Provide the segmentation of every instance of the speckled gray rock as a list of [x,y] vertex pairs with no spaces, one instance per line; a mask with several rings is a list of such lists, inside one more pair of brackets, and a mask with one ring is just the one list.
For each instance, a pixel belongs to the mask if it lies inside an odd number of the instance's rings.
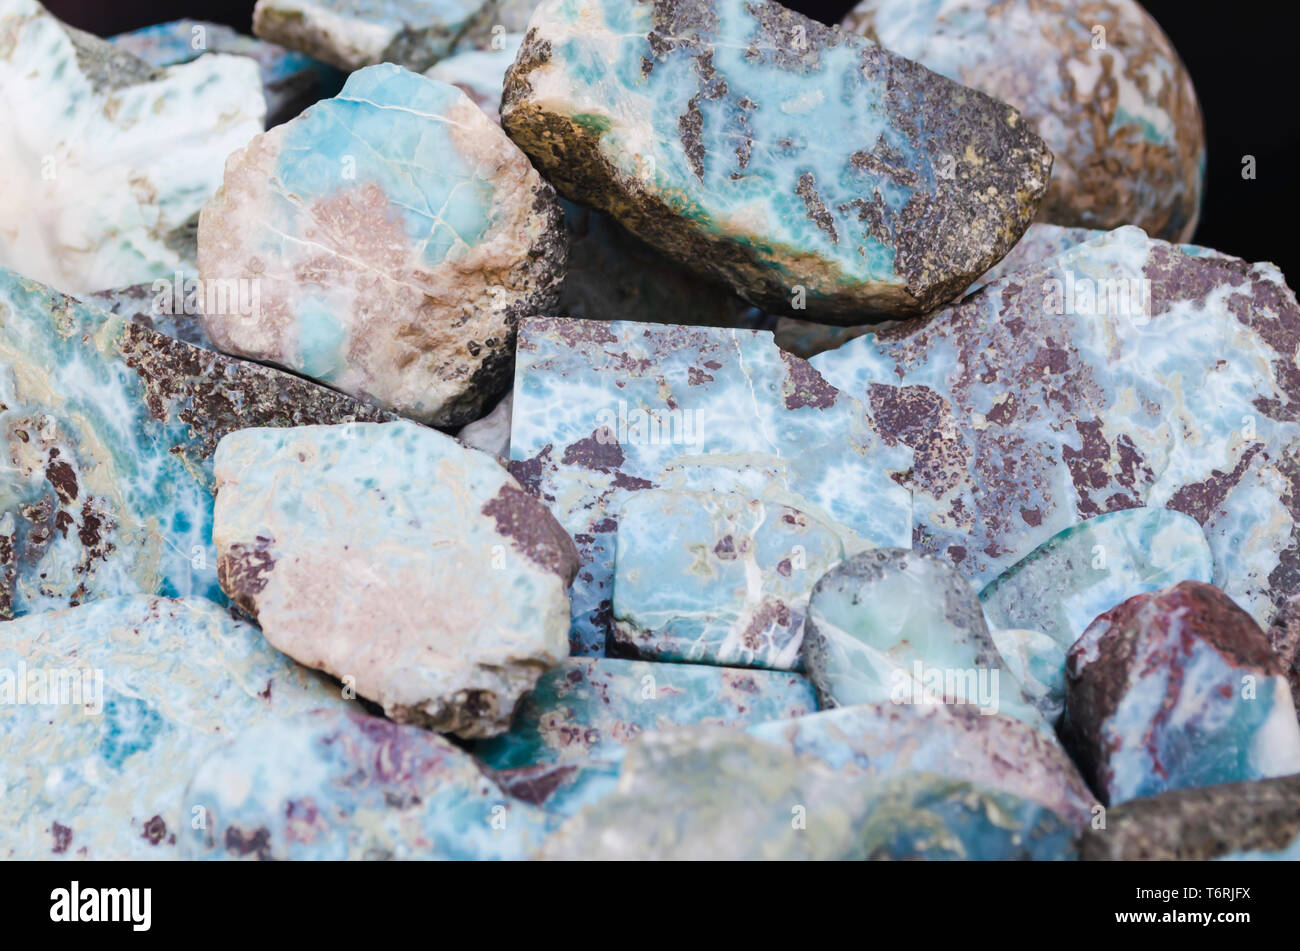
[[1172,791],[1154,797],[1131,800],[1106,811],[1104,828],[1088,828],[1080,838],[1080,857],[1086,860],[1206,860],[1230,856],[1233,852],[1260,853],[1259,857],[1294,850],[1300,835],[1300,774],[1285,777]]

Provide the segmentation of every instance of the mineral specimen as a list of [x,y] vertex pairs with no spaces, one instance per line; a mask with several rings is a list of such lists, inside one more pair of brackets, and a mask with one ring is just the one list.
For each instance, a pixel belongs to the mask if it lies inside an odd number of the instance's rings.
[[488,0],[258,0],[254,10],[253,28],[257,36],[307,54],[348,71],[380,63],[392,63],[417,71],[425,70],[449,53],[462,36],[483,26],[482,17],[490,14],[494,5]]
[[641,238],[688,267],[728,283],[747,301],[776,311],[802,302],[810,315],[835,323],[861,322],[864,314],[920,314],[957,295],[1008,251],[1031,221],[1047,186],[1052,156],[1015,110],[900,57],[765,0],[668,0],[630,5],[622,0],[545,0],[534,13],[518,59],[507,76],[501,114],[505,128],[564,195],[607,212]]
[[[197,315],[197,294],[201,289],[196,278],[186,278],[183,273],[179,282],[161,280],[156,288],[150,284],[142,284],[78,295],[80,300],[93,307],[138,323],[151,330],[205,349],[216,349],[203,331]],[[187,284],[191,289],[191,295],[184,294]],[[179,286],[181,292],[178,303],[176,290]],[[187,308],[187,296],[190,302]]]
[[603,658],[569,658],[542,675],[533,691],[520,703],[509,732],[477,744],[474,752],[492,769],[506,770],[552,762],[570,763],[621,756],[620,749],[640,734],[674,725],[708,724],[734,726],[801,716],[817,710],[816,696],[807,680],[798,674]]
[[485,114],[495,122],[500,123],[499,111],[506,72],[513,63],[522,44],[523,33],[500,35],[500,42],[486,49],[458,49],[453,55],[441,60],[423,73],[429,78],[452,84],[464,91]]
[[62,24],[34,0],[6,0],[0,11],[0,86],[6,106],[0,149],[0,264],[69,293],[88,292],[162,278],[170,279],[177,268],[194,266],[186,257],[187,223],[219,186],[225,157],[262,130],[266,107],[256,64],[245,57],[214,55],[168,69],[157,69],[101,40]]
[[423,422],[452,428],[476,419],[508,387],[517,320],[522,316],[552,312],[567,253],[559,206],[551,189],[501,131],[456,88],[388,64],[354,72],[338,97],[317,104],[290,122],[262,135],[230,160],[221,192],[204,210],[199,223],[199,267],[204,280],[247,281],[258,289],[259,306],[249,315],[203,309],[203,328],[220,349],[280,365]]
[[834,528],[798,510],[729,493],[650,490],[633,493],[622,506],[616,540],[610,649],[654,659],[789,670],[798,666],[808,596],[818,578],[844,557],[843,545]]
[[389,717],[472,738],[504,732],[517,703],[545,670],[567,654],[568,586],[578,565],[572,542],[542,504],[527,494],[494,459],[435,431],[404,421],[396,423],[244,430],[222,439],[215,461],[218,490],[213,529],[221,585],[233,602],[256,617],[271,644],[308,666],[326,670],[383,707]]
[[1040,804],[1066,818],[1077,828],[1089,820],[1097,803],[1063,748],[1051,736],[1004,714],[982,714],[971,705],[923,705],[880,703],[828,710],[785,721],[769,721],[749,727],[747,731],[759,739],[780,744],[795,754],[819,758],[838,771],[849,765],[872,775],[891,775],[917,771],[933,773],[993,790],[1000,790]]
[[654,488],[734,491],[771,503],[789,506],[836,527],[855,551],[872,544],[907,545],[911,537],[909,490],[898,482],[911,467],[911,452],[878,436],[875,422],[858,403],[831,387],[803,361],[777,350],[768,335],[752,331],[558,319],[525,319],[519,334],[511,441],[512,471],[529,490],[545,500],[576,541],[583,562],[573,592],[572,653],[602,654],[611,617],[611,581],[619,510],[633,492]]
[[338,689],[269,648],[255,627],[232,619],[225,610],[201,598],[173,600],[136,594],[5,622],[0,647],[0,747],[6,752],[0,759],[0,856],[8,860],[57,859],[130,860],[178,857],[177,840],[191,825],[191,813],[181,805],[182,790],[197,766],[214,747],[265,718],[344,703]]
[[157,24],[112,37],[109,42],[155,67],[163,67],[189,62],[208,52],[237,54],[253,58],[259,67],[266,104],[266,125],[270,127],[288,120],[319,99],[331,97],[339,91],[345,78],[339,71],[316,60],[274,44],[243,35],[222,24],[186,19]]
[[833,769],[814,758],[802,757],[742,734],[716,729],[649,734],[630,747],[617,788],[569,818],[543,846],[539,857],[550,859],[896,859],[1072,858],[1072,825],[1042,806],[1007,793],[924,773],[868,778],[857,768]]
[[6,465],[0,476],[0,618],[63,607],[118,594],[202,595],[222,602],[211,544],[213,476],[210,459],[221,436],[245,426],[274,426],[388,419],[383,411],[285,373],[203,350],[67,298],[0,268],[0,431]]
[[1056,0],[863,0],[844,18],[845,29],[866,35],[894,52],[1015,106],[1056,155],[1049,190],[1038,215],[1041,221],[1103,229],[1132,223],[1165,240],[1188,240],[1197,224],[1206,162],[1204,124],[1191,79],[1169,40],[1136,0],[1092,0],[1087,4]]
[[596,759],[572,763],[546,763],[533,766],[495,772],[493,776],[500,786],[513,798],[541,807],[553,819],[561,820],[572,816],[587,806],[602,799],[617,788],[622,756],[608,760]]
[[1085,830],[1079,844],[1080,858],[1087,860],[1188,860],[1201,861],[1253,853],[1259,857],[1300,858],[1295,849],[1300,837],[1300,774],[1286,777],[1171,791],[1149,798],[1131,800],[1107,811],[1105,828]]
[[510,430],[513,400],[512,393],[507,393],[505,397],[484,417],[463,427],[457,435],[458,440],[469,446],[502,458],[508,458],[510,445]]
[[1055,722],[1063,711],[1065,700],[1065,673],[1066,649],[1048,635],[1036,630],[1022,629],[992,629],[990,636],[1006,667],[1025,691],[1048,722]]
[[1186,580],[1213,581],[1213,559],[1203,532],[1193,519],[1178,512],[1159,508],[1138,508],[1115,511],[1086,520],[1052,537],[985,587],[979,596],[990,627],[1027,627],[1049,634],[1063,650],[1068,650],[1095,618],[1131,597]]
[[511,800],[470,756],[437,734],[358,713],[317,711],[262,722],[204,760],[184,794],[183,809],[204,816],[204,825],[182,832],[182,849],[188,858],[280,860],[416,859],[470,860],[527,858],[540,844],[549,824],[546,814],[529,804]]
[[1214,556],[1214,582],[1266,627],[1300,583],[1300,373],[1296,369],[1300,308],[1277,268],[1152,241],[1135,228],[1124,228],[1086,242],[1032,270],[1018,273],[922,323],[903,325],[858,338],[811,361],[832,385],[865,401],[886,433],[916,449],[913,494],[916,549],[947,557],[980,588],[1046,541],[1084,518],[1144,505],[1182,511],[1202,525]]
[[1092,785],[1111,804],[1173,790],[1300,773],[1300,727],[1281,665],[1257,623],[1219,590],[1201,582],[1187,581],[1157,592],[1136,596],[1098,618],[1069,652],[1067,662],[1067,723]]
[[880,548],[855,554],[826,573],[816,584],[810,596],[802,648],[805,667],[824,707],[849,706],[878,702],[975,705],[983,714],[1002,712],[1041,729],[1049,728],[1030,698],[1006,668],[989,634],[977,597],[959,573],[937,559],[897,548]]

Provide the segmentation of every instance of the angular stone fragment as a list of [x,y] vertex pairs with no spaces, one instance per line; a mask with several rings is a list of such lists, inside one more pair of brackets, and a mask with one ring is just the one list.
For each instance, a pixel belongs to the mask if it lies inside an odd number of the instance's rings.
[[1069,652],[1067,662],[1067,722],[1083,765],[1097,791],[1111,804],[1173,790],[1300,773],[1300,727],[1280,662],[1255,621],[1215,587],[1190,580],[1157,592],[1136,596],[1098,618]]
[[1050,736],[1004,714],[983,715],[970,705],[918,705],[881,703],[831,709],[788,721],[770,721],[747,728],[755,737],[784,746],[793,753],[820,758],[837,771],[849,765],[873,775],[891,775],[915,771],[933,773],[990,789],[1004,791],[1038,803],[1081,827],[1091,816],[1096,799],[1061,746]]
[[1044,730],[1050,729],[1029,697],[1007,669],[993,642],[974,592],[954,569],[936,559],[897,548],[881,548],[858,553],[828,571],[812,589],[801,651],[805,667],[824,708],[890,701],[901,704],[972,704],[986,714],[1002,712]]
[[911,466],[910,454],[902,445],[881,440],[869,415],[811,371],[806,363],[775,348],[769,335],[751,331],[560,319],[528,319],[522,324],[518,346],[511,441],[511,470],[530,491],[542,498],[574,537],[583,562],[573,593],[572,653],[603,653],[611,616],[611,583],[618,514],[631,493],[654,487],[734,492],[797,509],[838,529],[852,551],[873,544],[907,545],[911,535],[909,490],[898,482]]
[[551,859],[987,859],[1071,857],[1073,831],[1069,823],[1039,805],[1000,791],[984,790],[964,782],[918,772],[870,779],[854,767],[836,770],[811,757],[801,757],[753,738],[716,728],[653,734],[634,743],[623,765],[617,789],[578,812],[545,843],[539,857]]
[[180,804],[185,785],[204,756],[240,731],[270,717],[344,703],[339,690],[269,647],[257,629],[200,597],[173,600],[137,594],[5,622],[0,639],[0,749],[6,751],[0,759],[0,856],[7,860],[80,859],[108,861],[178,858],[177,842],[191,827],[192,814]]
[[1131,597],[1186,580],[1212,582],[1214,561],[1203,531],[1195,521],[1182,513],[1160,508],[1124,509],[1087,519],[1048,540],[981,590],[980,598],[988,624],[995,628],[1029,627],[1050,635],[1063,650],[1068,650],[1098,616]]
[[677,725],[708,724],[731,726],[802,716],[817,709],[816,696],[806,678],[793,673],[601,658],[569,658],[545,673],[522,702],[507,733],[477,744],[474,752],[492,769],[505,770],[551,762],[571,763],[622,756],[621,749],[642,733]]
[[393,63],[420,72],[448,54],[463,35],[481,26],[481,19],[492,12],[492,0],[258,0],[254,10],[253,29],[257,36],[317,58],[349,72],[374,64]]
[[219,186],[225,157],[262,130],[265,108],[257,66],[245,57],[214,55],[168,69],[157,69],[97,38],[62,24],[34,0],[6,0],[0,15],[0,85],[6,105],[0,148],[0,265],[73,294],[166,277],[182,266],[192,269],[187,223]]
[[1059,0],[957,0],[920,4],[912,0],[862,0],[844,19],[844,29],[868,36],[894,52],[1015,106],[1055,154],[1051,185],[1039,213],[1040,220],[1105,230],[1132,223],[1165,240],[1188,240],[1197,224],[1206,162],[1204,124],[1191,78],[1166,35],[1136,0],[1093,0],[1085,5]]
[[482,418],[463,427],[457,435],[458,439],[466,445],[505,459],[509,457],[511,416],[513,403],[512,394],[508,392],[492,411]]
[[578,565],[572,542],[542,504],[527,494],[495,460],[435,431],[404,421],[391,424],[299,427],[291,430],[249,429],[227,436],[218,447],[215,464],[218,487],[214,532],[221,585],[233,602],[257,618],[270,643],[306,665],[328,671],[383,707],[389,717],[474,739],[505,731],[519,698],[534,686],[542,672],[567,654],[568,586]]
[[185,828],[181,843],[188,859],[325,860],[385,859],[442,860],[526,859],[541,844],[549,822],[542,810],[510,798],[469,755],[443,738],[423,730],[355,712],[315,711],[263,722],[208,757],[197,769],[182,802],[187,814],[201,809],[207,823],[201,829]]
[[1180,510],[1202,524],[1215,559],[1214,582],[1266,627],[1300,582],[1300,375],[1295,360],[1300,338],[1300,308],[1277,268],[1150,240],[1135,228],[1123,228],[1086,242],[1030,271],[1019,272],[921,324],[902,325],[854,340],[811,361],[833,385],[866,401],[886,432],[914,447],[915,548],[945,556],[981,588],[1057,533],[1085,518],[1142,505]]
[[502,124],[564,195],[607,212],[641,238],[684,265],[728,284],[753,304],[777,311],[802,301],[811,315],[835,323],[859,322],[863,316],[921,314],[954,297],[1007,252],[1030,222],[1047,186],[1052,156],[1013,109],[860,39],[816,23],[775,3],[746,0],[672,0],[634,5],[615,0],[545,0],[534,13],[518,59],[508,75],[502,106]]
[[247,315],[203,308],[203,328],[220,349],[278,364],[426,423],[452,428],[477,418],[508,385],[518,319],[554,310],[566,252],[559,207],[550,188],[495,125],[456,88],[385,64],[353,73],[340,96],[317,104],[289,123],[267,132],[230,160],[222,190],[204,210],[199,223],[199,266],[204,281],[249,281],[257,290],[257,306]]
[[1054,723],[1065,709],[1065,672],[1066,650],[1048,635],[1036,630],[1020,629],[991,629],[990,636],[1008,670],[1022,687],[1049,723]]
[[0,268],[0,436],[5,466],[0,475],[0,618],[70,606],[101,597],[140,592],[178,596],[197,594],[223,602],[211,542],[213,477],[211,457],[221,436],[246,426],[279,426],[391,418],[381,410],[285,373],[201,349],[76,302]]
[[1285,777],[1170,791],[1153,797],[1130,800],[1107,811],[1105,829],[1086,829],[1080,840],[1080,857],[1085,860],[1154,861],[1189,860],[1196,861],[1240,857],[1253,853],[1257,857],[1297,858],[1296,844],[1300,839],[1300,774]]
[[808,596],[818,578],[844,557],[843,545],[834,528],[798,510],[730,493],[685,492],[649,490],[631,494],[620,511],[613,580],[613,625],[609,648],[635,656],[672,661],[791,670],[798,667]]
[[319,99],[331,97],[341,89],[345,78],[341,72],[319,61],[268,42],[243,35],[225,25],[197,20],[183,19],[153,25],[111,37],[109,42],[155,67],[164,67],[189,62],[209,52],[247,56],[258,63],[266,105],[266,125],[270,127],[288,120]]

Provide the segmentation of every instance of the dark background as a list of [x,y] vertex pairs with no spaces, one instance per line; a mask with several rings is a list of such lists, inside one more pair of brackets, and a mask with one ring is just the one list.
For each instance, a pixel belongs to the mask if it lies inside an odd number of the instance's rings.
[[[1300,111],[1291,100],[1299,85],[1293,77],[1298,65],[1292,34],[1275,16],[1283,4],[1258,2],[1201,4],[1182,0],[1145,0],[1143,4],[1167,32],[1191,73],[1206,119],[1209,161],[1202,216],[1194,241],[1253,261],[1272,260],[1289,274],[1293,287],[1300,283],[1300,248],[1288,226],[1300,205],[1300,186],[1292,170],[1300,153]],[[250,33],[252,0],[48,0],[45,5],[59,17],[80,28],[107,35],[182,17],[222,22]],[[831,24],[838,21],[855,0],[786,0],[786,5]],[[1242,180],[1242,157],[1253,154],[1257,162],[1256,180]]]

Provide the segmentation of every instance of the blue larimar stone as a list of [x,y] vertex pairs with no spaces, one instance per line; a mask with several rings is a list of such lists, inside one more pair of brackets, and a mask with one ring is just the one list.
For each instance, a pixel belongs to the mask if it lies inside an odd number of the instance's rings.
[[1176,511],[1157,508],[1125,509],[1088,519],[1052,537],[985,587],[979,596],[989,625],[996,628],[1031,628],[1049,634],[1063,651],[1069,649],[1096,617],[1133,596],[1165,587],[1183,580],[1213,581],[1213,558],[1203,531],[1193,519]]
[[268,127],[287,121],[315,101],[335,95],[342,86],[345,78],[341,72],[316,60],[274,44],[243,35],[224,25],[202,21],[183,19],[153,25],[112,37],[109,42],[155,67],[163,67],[189,62],[208,52],[247,56],[257,61],[265,94]]
[[993,643],[974,592],[955,570],[938,560],[894,547],[860,552],[828,571],[817,583],[810,596],[802,653],[806,668],[824,707],[848,706],[889,701],[901,704],[973,704],[985,713],[1003,712],[1043,730],[1051,729],[1023,689],[1007,669]]
[[1070,651],[1067,662],[1067,725],[1093,786],[1111,804],[1172,790],[1300,773],[1300,726],[1281,664],[1258,625],[1217,588],[1200,582],[1187,581],[1157,592],[1135,596],[1096,619]]
[[797,667],[809,592],[817,579],[844,556],[843,544],[833,528],[800,511],[734,494],[649,490],[632,494],[620,510],[615,560],[612,643],[620,650],[651,659],[790,670]]
[[735,669],[602,658],[569,658],[545,673],[522,702],[507,733],[476,744],[475,753],[492,769],[504,770],[551,762],[570,763],[621,756],[621,748],[641,733],[676,725],[705,724],[740,726],[762,721],[802,716],[817,709],[816,697],[805,677],[788,672]]
[[523,40],[523,33],[509,33],[494,37],[493,43],[484,49],[469,48],[459,49],[452,55],[440,61],[423,73],[429,78],[452,84],[463,90],[489,118],[499,123],[499,111],[506,72],[515,60]]
[[339,96],[318,103],[290,121],[263,134],[229,160],[223,186],[198,220],[199,270],[204,282],[237,281],[257,288],[255,307],[234,314],[205,304],[201,318],[205,332],[221,350],[276,364],[423,422],[450,429],[479,418],[509,385],[517,321],[523,316],[554,312],[567,251],[560,208],[552,190],[501,130],[457,88],[386,63],[352,73]]
[[203,350],[76,302],[0,268],[0,435],[8,465],[0,476],[0,618],[64,607],[107,596],[143,592],[172,596],[201,595],[224,603],[211,542],[213,495],[212,455],[221,436],[242,427],[387,419],[385,412],[274,369]]
[[924,705],[881,703],[832,709],[785,721],[769,721],[748,727],[747,732],[760,739],[779,744],[797,755],[819,758],[835,769],[855,768],[871,775],[885,776],[921,771],[967,782],[979,787],[1007,792],[1039,804],[1080,826],[1090,819],[1096,800],[1073,763],[1054,737],[1002,713],[984,715],[971,705],[936,704]]
[[567,590],[578,564],[573,542],[543,504],[524,491],[497,460],[434,430],[404,422],[242,430],[221,440],[214,463],[218,487],[213,529],[221,586],[233,601],[258,620],[270,643],[304,664],[330,672],[379,705],[390,718],[476,739],[505,732],[521,696],[535,685],[541,673],[567,655],[569,611]]
[[257,36],[312,56],[348,72],[379,63],[392,63],[417,71],[423,70],[450,53],[460,39],[475,30],[489,27],[494,4],[489,0],[258,0],[254,10],[253,28]]
[[653,733],[633,743],[622,766],[617,788],[569,818],[544,844],[539,857],[558,859],[947,859],[1072,858],[1072,824],[1037,803],[961,781],[918,772],[874,778],[853,767],[839,769],[741,734],[714,728]]
[[1168,240],[1187,240],[1197,225],[1206,162],[1204,125],[1192,80],[1166,35],[1136,0],[1095,0],[1084,5],[1068,0],[861,0],[844,19],[844,29],[868,36],[894,52],[1015,106],[1047,143],[1055,157],[1050,188],[1039,214],[1040,220],[1105,229],[1131,223]]
[[989,634],[1006,667],[1020,684],[1049,723],[1054,723],[1063,711],[1065,700],[1065,673],[1066,649],[1048,635],[1036,630],[1020,629],[992,629]]
[[185,811],[205,818],[201,827],[187,826],[181,837],[185,857],[197,859],[321,860],[375,859],[516,860],[528,858],[541,843],[550,822],[544,812],[529,804],[511,800],[468,754],[436,734],[355,712],[324,710],[265,721],[207,757],[197,768],[181,802]]
[[612,610],[611,585],[619,512],[632,493],[653,488],[728,491],[794,508],[836,528],[853,551],[871,544],[908,545],[912,537],[909,490],[898,482],[912,465],[909,451],[879,439],[872,418],[809,369],[808,364],[775,348],[769,335],[753,331],[562,319],[527,319],[520,325],[511,433],[511,470],[529,490],[544,500],[576,541],[582,563],[573,591],[572,653],[603,654]]
[[1300,583],[1294,552],[1300,547],[1300,494],[1281,490],[1300,477],[1300,379],[1293,370],[1300,337],[1300,307],[1277,268],[1150,240],[1136,228],[1123,228],[1092,239],[995,284],[924,322],[860,337],[810,361],[832,385],[865,401],[885,431],[914,449],[913,494],[917,549],[949,560],[980,589],[1062,530],[1099,514],[1144,506],[1180,511],[1202,525],[1214,557],[1214,582],[1267,629]]
[[608,795],[617,788],[622,756],[609,759],[594,759],[571,763],[548,763],[494,772],[494,778],[508,794],[514,798],[540,807],[557,822],[570,817]]
[[180,803],[184,786],[206,754],[244,729],[274,716],[345,704],[338,689],[270,648],[257,630],[211,602],[196,598],[173,600],[138,595],[116,598],[5,622],[0,639],[0,747],[6,751],[0,759],[0,858],[21,860],[48,859],[134,860],[178,857],[177,841],[191,828],[192,813]]
[[1280,860],[1293,861],[1300,858],[1300,774],[1292,776],[1170,791],[1152,797],[1132,800],[1107,810],[1105,827],[1086,829],[1080,841],[1081,858],[1088,860]]
[[226,156],[243,147],[263,128],[266,106],[256,63],[244,57],[212,56],[164,69],[156,68],[109,43],[60,22],[35,0],[5,0],[0,12],[0,84],[5,104],[0,156],[0,265],[69,293],[84,293],[171,277],[179,269],[194,273],[192,220],[221,183]]
[[1004,255],[1029,224],[1047,186],[1052,156],[1015,110],[871,44],[764,0],[659,0],[653,4],[608,0],[544,0],[533,14],[522,49],[506,80],[501,115],[505,128],[565,196],[608,212],[634,233],[683,265],[722,281],[755,305],[773,310],[805,305],[810,315],[835,323],[856,323],[866,314],[917,315],[953,298]]

